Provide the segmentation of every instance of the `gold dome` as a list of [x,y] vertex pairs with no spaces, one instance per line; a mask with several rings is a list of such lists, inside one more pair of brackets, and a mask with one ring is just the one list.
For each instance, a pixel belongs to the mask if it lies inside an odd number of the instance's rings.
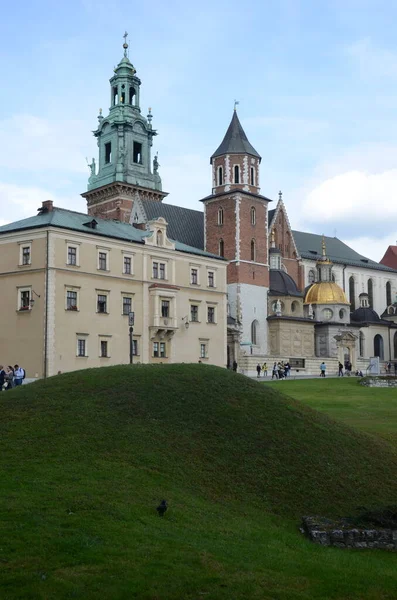
[[333,282],[319,282],[312,284],[308,291],[305,298],[305,304],[350,304],[347,300],[344,292],[340,286]]

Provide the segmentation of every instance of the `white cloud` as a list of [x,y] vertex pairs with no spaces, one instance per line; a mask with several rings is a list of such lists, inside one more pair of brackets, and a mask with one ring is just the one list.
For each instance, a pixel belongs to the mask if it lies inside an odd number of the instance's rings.
[[393,169],[378,173],[370,173],[357,170],[353,170],[330,177],[319,184],[308,193],[303,203],[303,215],[309,221],[331,222],[336,223],[342,220],[346,225],[346,220],[351,220],[352,225],[359,223],[367,223],[369,228],[374,221],[386,222],[397,217],[397,169]]
[[83,149],[90,147],[87,123],[76,120],[64,120],[54,121],[33,115],[25,114],[18,114],[0,122],[0,166],[9,169],[17,169],[21,171],[47,171],[72,172],[77,173],[88,172]]
[[85,212],[85,201],[77,196],[74,198],[56,195],[47,189],[37,187],[21,186],[12,184],[0,183],[0,207],[2,207],[2,217],[0,225],[29,217],[34,216],[44,200],[53,200],[56,206],[78,211]]
[[347,55],[353,60],[354,64],[358,66],[361,76],[366,77],[386,77],[395,78],[397,75],[397,54],[387,49],[376,47],[373,43],[369,37],[359,40],[347,47]]

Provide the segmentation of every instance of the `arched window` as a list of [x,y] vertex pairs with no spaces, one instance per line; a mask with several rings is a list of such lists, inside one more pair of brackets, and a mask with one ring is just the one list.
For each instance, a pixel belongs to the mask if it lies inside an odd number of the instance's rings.
[[360,357],[363,357],[364,355],[364,335],[361,331],[359,334],[359,353]]
[[349,291],[350,309],[352,311],[354,311],[356,307],[355,300],[355,281],[353,276],[352,275],[349,279]]
[[253,238],[251,241],[251,261],[256,261],[256,246],[255,241]]
[[386,284],[386,305],[388,306],[392,304],[392,298],[391,287],[391,283],[389,280]]
[[219,256],[224,257],[224,243],[223,239],[220,239],[219,242]]
[[251,216],[251,225],[255,225],[256,223],[256,211],[255,207],[251,207],[251,212],[250,210]]
[[234,183],[239,184],[239,167],[240,166],[236,165],[234,167]]
[[223,225],[224,223],[224,212],[223,208],[219,208],[218,211],[218,225]]
[[223,168],[221,165],[218,169],[218,186],[223,185]]
[[370,308],[373,308],[373,281],[374,280],[370,279],[368,281],[368,294],[369,304]]
[[297,301],[293,301],[291,305],[291,312],[293,313],[298,312],[299,308],[299,303]]
[[374,338],[374,355],[382,360],[384,359],[384,345],[383,338],[380,334],[376,334]]
[[309,270],[308,275],[308,283],[311,284],[315,282],[315,274],[314,270]]
[[132,87],[130,87],[129,90],[129,104],[132,105],[133,103],[134,98],[135,94],[135,89]]
[[162,246],[163,244],[163,234],[161,230],[158,230],[156,236],[156,242],[158,246]]
[[251,167],[250,170],[250,182],[251,186],[254,186],[255,184],[255,172],[254,167]]
[[259,324],[257,320],[254,320],[251,324],[251,341],[252,345],[257,345],[258,331],[258,326]]

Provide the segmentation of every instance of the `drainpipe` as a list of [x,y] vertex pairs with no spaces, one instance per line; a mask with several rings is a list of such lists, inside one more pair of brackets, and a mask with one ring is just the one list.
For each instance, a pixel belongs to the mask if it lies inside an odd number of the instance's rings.
[[48,316],[48,311],[49,295],[48,291],[49,273],[49,232],[47,229],[46,236],[46,254],[45,277],[45,328],[44,351],[44,379],[48,376]]

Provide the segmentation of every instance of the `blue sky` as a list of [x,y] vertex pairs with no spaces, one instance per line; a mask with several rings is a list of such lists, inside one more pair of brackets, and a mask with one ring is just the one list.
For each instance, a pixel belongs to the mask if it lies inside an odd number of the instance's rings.
[[122,56],[123,30],[129,31],[129,55],[142,81],[141,108],[153,107],[153,124],[159,131],[153,150],[158,151],[164,190],[170,192],[167,202],[201,209],[198,199],[211,192],[209,157],[219,144],[232,116],[234,98],[239,100],[239,117],[252,144],[262,156],[261,193],[275,200],[281,188],[293,228],[338,236],[371,258],[380,259],[388,244],[397,242],[397,44],[395,33],[397,6],[390,2],[362,0],[329,1],[251,0],[250,4],[235,0],[193,3],[174,0],[152,2],[71,0],[67,3],[24,1],[3,7],[0,28],[0,59],[3,71],[0,102],[0,221],[10,221],[32,214],[43,199],[53,198],[57,204],[85,212],[85,204],[80,195],[86,188],[88,173],[85,157],[96,156],[96,144],[91,132],[96,127],[99,106],[106,114],[109,104],[109,77]]

